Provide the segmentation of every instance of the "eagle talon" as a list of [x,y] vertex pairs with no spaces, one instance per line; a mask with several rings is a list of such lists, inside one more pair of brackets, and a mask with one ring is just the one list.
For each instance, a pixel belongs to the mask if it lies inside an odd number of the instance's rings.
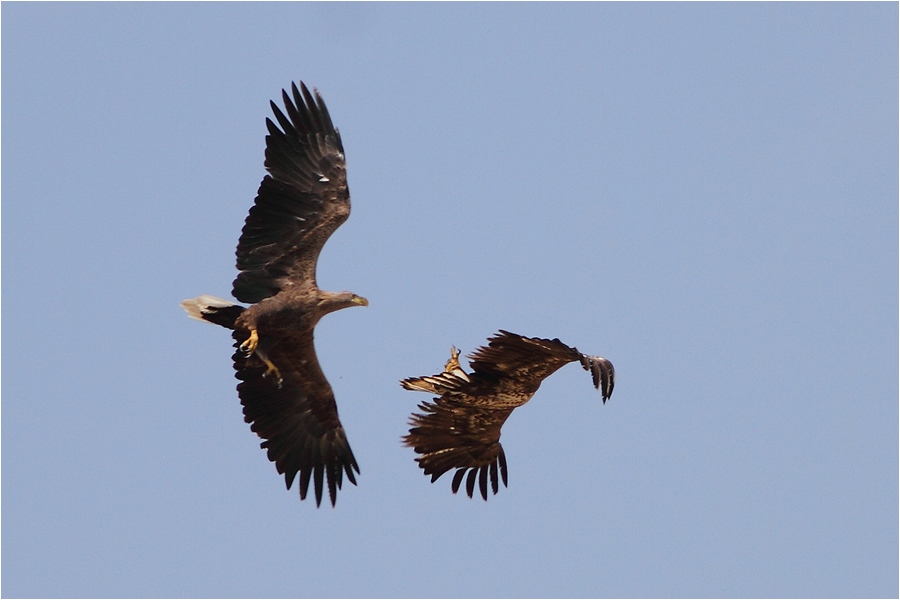
[[280,374],[280,372],[275,365],[271,363],[268,359],[263,359],[267,366],[267,370],[263,375],[264,378],[268,378],[272,375],[274,375],[276,379],[277,388],[281,389],[283,381],[283,379]]
[[283,379],[278,368],[275,365],[269,358],[260,352],[256,352],[256,356],[266,365],[266,370],[263,377],[268,379],[271,375],[275,377],[278,388],[280,389],[282,385]]
[[452,373],[456,370],[461,368],[458,358],[461,352],[454,347],[456,346],[451,346],[451,357],[446,363],[444,368],[444,372],[448,373]]
[[454,376],[459,379],[469,382],[469,377],[462,368],[458,360],[460,352],[455,346],[451,346],[451,357],[446,363],[444,369],[444,373]]
[[256,329],[251,329],[249,338],[242,343],[239,348],[248,357],[252,355],[255,352],[258,345],[259,339],[258,333]]

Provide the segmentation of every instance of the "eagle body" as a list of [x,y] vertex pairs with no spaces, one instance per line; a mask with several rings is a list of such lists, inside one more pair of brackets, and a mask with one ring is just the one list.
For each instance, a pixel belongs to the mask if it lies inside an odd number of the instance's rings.
[[283,332],[291,331],[312,333],[319,320],[327,314],[341,309],[359,305],[360,297],[350,293],[334,293],[322,291],[315,287],[304,287],[289,289],[272,297],[266,298],[245,309],[235,321],[235,329],[258,330],[262,339],[263,333],[276,331]]
[[505,454],[499,441],[502,426],[514,409],[527,403],[535,394],[544,380],[566,364],[577,361],[592,373],[593,383],[599,389],[604,405],[612,393],[615,382],[613,363],[602,357],[586,355],[556,339],[530,338],[502,330],[470,356],[471,373],[466,373],[460,366],[457,359],[459,354],[454,348],[443,372],[436,375],[406,379],[400,382],[405,389],[429,393],[435,396],[434,402],[421,402],[418,408],[423,412],[411,415],[409,434],[404,437],[404,443],[420,455],[416,460],[433,482],[448,471],[455,469],[451,490],[456,493],[465,477],[467,495],[472,498],[477,483],[483,499],[488,499],[488,482],[494,494],[498,492],[500,477],[507,486],[508,472]]
[[316,284],[316,267],[321,249],[332,234],[350,215],[350,203],[343,144],[321,97],[301,83],[299,89],[292,83],[291,94],[282,91],[284,110],[270,102],[277,124],[267,118],[265,174],[246,220],[236,249],[237,274],[231,294],[246,307],[207,295],[181,302],[189,316],[231,329],[236,349],[232,357],[245,419],[262,440],[262,446],[289,488],[299,473],[300,499],[305,499],[311,482],[319,506],[326,485],[333,506],[345,475],[353,484],[359,469],[339,418],[334,393],[318,362],[314,346],[314,327],[324,315],[350,306],[368,306],[367,300],[350,292],[321,291]]

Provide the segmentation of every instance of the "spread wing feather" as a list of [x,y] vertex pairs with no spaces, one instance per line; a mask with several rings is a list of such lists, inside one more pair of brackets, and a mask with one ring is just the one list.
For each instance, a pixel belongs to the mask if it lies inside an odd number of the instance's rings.
[[601,390],[602,400],[604,404],[610,398],[614,388],[615,382],[615,371],[612,363],[608,360],[599,356],[592,356],[581,354],[580,361],[584,369],[591,372],[594,387]]
[[300,90],[292,83],[292,97],[284,90],[282,97],[287,115],[272,101],[271,105],[277,124],[267,118],[265,165],[268,173],[261,182],[254,205],[249,212],[236,250],[238,274],[233,285],[233,295],[241,302],[255,303],[288,287],[303,282],[315,285],[316,265],[321,250],[328,238],[349,217],[350,203],[343,146],[338,131],[333,125],[325,104],[317,91],[313,95],[301,81]]
[[299,472],[300,499],[305,499],[312,480],[317,506],[321,503],[324,487],[327,483],[331,504],[335,505],[337,489],[341,488],[344,474],[354,484],[359,468],[339,419],[334,394],[314,356],[310,361],[307,352],[312,351],[312,341],[283,338],[265,354],[279,368],[281,380],[271,374],[266,376],[267,367],[257,355],[247,356],[237,347],[248,338],[247,330],[235,330],[233,334],[236,350],[233,357],[236,376],[240,381],[237,388],[244,410],[245,420],[263,440],[261,447],[266,449],[269,460],[275,463],[277,471],[284,476],[288,490]]
[[422,455],[416,459],[426,475],[430,475],[432,483],[449,470],[456,469],[451,490],[456,493],[465,474],[469,472],[466,490],[469,497],[473,496],[476,475],[481,479],[480,489],[483,499],[487,500],[487,483],[489,478],[494,494],[498,491],[498,469],[504,485],[507,485],[507,466],[504,451],[499,441],[501,428],[513,409],[495,409],[473,406],[449,397],[442,397],[433,402],[423,402],[418,407],[424,414],[413,414],[410,420],[411,430],[404,438],[405,444],[414,448],[415,452]]

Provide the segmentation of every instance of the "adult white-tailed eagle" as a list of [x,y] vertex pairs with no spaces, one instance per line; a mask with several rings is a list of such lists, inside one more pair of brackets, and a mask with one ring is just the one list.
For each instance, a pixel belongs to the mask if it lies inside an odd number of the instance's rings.
[[236,250],[238,274],[231,294],[248,308],[207,295],[181,302],[189,316],[232,329],[235,349],[232,357],[245,419],[262,440],[269,459],[284,476],[288,490],[299,472],[299,498],[304,499],[312,480],[318,507],[326,481],[332,506],[345,474],[352,484],[359,469],[338,416],[334,394],[317,360],[313,338],[314,327],[325,314],[348,307],[369,305],[366,299],[349,292],[334,293],[321,290],[316,285],[316,266],[321,249],[333,232],[349,217],[350,203],[342,141],[317,90],[312,95],[301,81],[300,90],[292,83],[292,96],[283,90],[284,113],[271,101],[277,125],[267,118],[265,165],[268,174],[263,179],[244,226]]
[[465,373],[458,361],[459,352],[454,348],[443,372],[436,375],[402,380],[401,385],[408,390],[428,392],[436,396],[435,401],[418,404],[422,414],[412,413],[409,433],[402,440],[421,456],[415,459],[433,482],[451,469],[456,469],[452,482],[452,492],[456,493],[465,477],[467,495],[472,498],[477,480],[482,497],[487,501],[489,480],[494,494],[498,492],[498,471],[505,487],[507,483],[507,461],[500,441],[501,428],[513,410],[529,401],[544,379],[568,363],[578,360],[592,375],[594,386],[600,390],[603,404],[611,397],[615,382],[615,373],[612,363],[603,357],[586,355],[556,339],[529,338],[502,330],[488,340],[488,344],[469,356],[472,373]]

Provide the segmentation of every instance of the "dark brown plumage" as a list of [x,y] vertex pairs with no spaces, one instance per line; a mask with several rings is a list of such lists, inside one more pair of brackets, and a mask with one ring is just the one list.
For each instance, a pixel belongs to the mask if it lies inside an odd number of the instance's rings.
[[472,498],[477,481],[482,498],[488,499],[488,482],[494,495],[499,491],[498,472],[505,487],[508,479],[506,457],[499,441],[502,426],[514,409],[530,400],[544,379],[566,364],[577,361],[592,374],[594,386],[600,390],[603,404],[611,397],[615,382],[615,372],[611,362],[602,357],[585,355],[555,339],[529,338],[502,330],[470,356],[471,373],[465,373],[458,363],[459,352],[454,348],[443,372],[432,376],[405,379],[400,383],[405,389],[430,393],[436,396],[435,402],[420,403],[421,414],[414,413],[410,420],[411,429],[403,441],[420,455],[416,460],[433,482],[450,470],[455,469],[451,490],[456,493],[465,477],[467,495]]
[[312,336],[316,323],[326,314],[346,307],[369,304],[365,299],[349,292],[333,293],[320,290],[316,283],[316,266],[321,249],[330,236],[349,217],[350,203],[342,141],[317,90],[312,95],[301,81],[300,88],[292,84],[291,95],[283,91],[284,113],[271,101],[277,125],[267,118],[265,165],[268,173],[261,182],[254,205],[250,210],[236,250],[238,275],[233,284],[233,295],[239,301],[253,305],[246,308],[208,295],[181,302],[189,316],[232,329],[236,349],[233,360],[246,423],[264,440],[261,445],[290,488],[298,472],[301,500],[306,497],[311,480],[319,506],[326,482],[332,506],[345,474],[352,484],[359,469],[338,416],[334,394],[317,360]]

